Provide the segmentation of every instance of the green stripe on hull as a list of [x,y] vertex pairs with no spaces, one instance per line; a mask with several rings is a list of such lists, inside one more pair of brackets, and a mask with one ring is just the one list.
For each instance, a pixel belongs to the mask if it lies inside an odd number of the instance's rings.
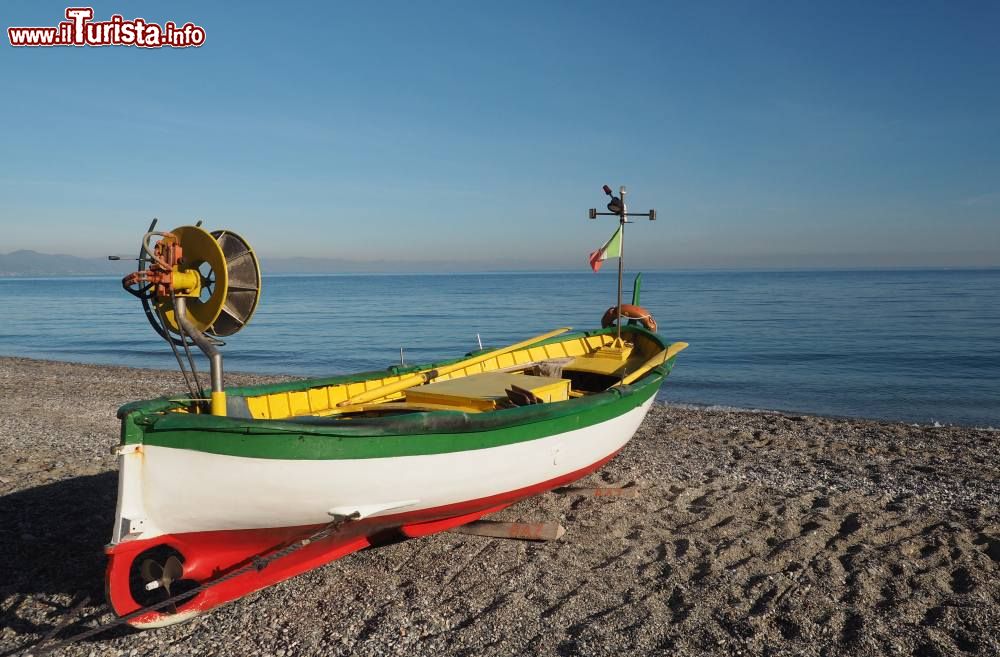
[[[145,432],[144,444],[243,457],[274,459],[314,460],[382,458],[450,453],[495,447],[547,437],[590,426],[615,418],[641,405],[656,393],[663,377],[655,374],[640,386],[621,394],[612,392],[559,403],[560,414],[539,414],[538,419],[517,411],[534,410],[529,406],[489,414],[498,417],[510,412],[509,422],[498,428],[476,430],[473,415],[466,430],[446,433],[412,433],[392,435],[372,431],[365,435],[351,435],[339,427],[319,427],[291,422],[247,421],[226,422],[226,426],[198,427],[199,422],[172,417],[163,419]],[[223,424],[223,418],[210,418],[215,423]],[[194,416],[207,421],[208,416]]]

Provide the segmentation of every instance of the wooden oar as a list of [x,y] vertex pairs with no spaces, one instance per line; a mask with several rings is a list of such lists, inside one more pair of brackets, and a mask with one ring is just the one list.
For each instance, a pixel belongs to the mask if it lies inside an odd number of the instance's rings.
[[527,347],[535,343],[551,338],[569,331],[571,327],[563,327],[509,346],[436,369],[428,370],[409,375],[393,383],[383,385],[359,394],[338,403],[338,407],[369,402],[427,382],[433,379],[482,362],[501,355]]
[[662,364],[689,346],[688,343],[680,342],[676,342],[670,345],[668,349],[655,355],[649,359],[635,371],[622,378],[620,385],[628,385],[635,381],[652,369]]

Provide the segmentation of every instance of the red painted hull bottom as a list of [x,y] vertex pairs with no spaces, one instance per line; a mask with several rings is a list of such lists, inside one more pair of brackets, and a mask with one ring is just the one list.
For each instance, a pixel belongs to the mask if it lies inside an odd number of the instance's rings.
[[[489,497],[418,511],[381,516],[348,523],[331,536],[314,542],[269,564],[261,570],[252,570],[206,590],[179,604],[176,613],[149,612],[130,620],[130,624],[139,627],[151,627],[179,622],[255,591],[277,583],[379,542],[381,537],[390,532],[401,538],[414,538],[432,534],[465,524],[502,509],[519,500],[567,484],[595,471],[613,458],[616,452],[590,466],[538,484]],[[183,554],[183,579],[198,584],[219,578],[247,564],[253,559],[275,552],[318,531],[323,525],[169,534],[146,540],[124,541],[106,549],[109,559],[106,574],[106,591],[110,605],[119,616],[130,615],[143,607],[132,595],[130,578],[135,576],[136,568],[133,563],[144,551],[161,546],[167,546]]]

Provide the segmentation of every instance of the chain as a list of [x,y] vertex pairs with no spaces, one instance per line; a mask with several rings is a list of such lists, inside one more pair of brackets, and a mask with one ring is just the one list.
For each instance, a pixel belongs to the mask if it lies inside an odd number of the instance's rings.
[[[66,624],[65,620],[58,625],[56,631],[41,639],[37,644],[21,651],[22,656],[28,654],[41,655],[94,636],[127,623],[136,618],[193,597],[204,591],[252,571],[259,572],[273,562],[283,558],[317,541],[327,538],[348,522],[360,518],[359,511],[346,516],[338,516],[334,520],[308,536],[298,540],[275,552],[268,554],[274,547],[267,549],[251,558],[250,562],[239,568],[217,578],[206,582],[191,590],[170,597],[157,603],[139,609],[105,624],[95,627],[43,648],[39,648]],[[74,615],[82,605],[80,603],[69,612],[68,616]]]

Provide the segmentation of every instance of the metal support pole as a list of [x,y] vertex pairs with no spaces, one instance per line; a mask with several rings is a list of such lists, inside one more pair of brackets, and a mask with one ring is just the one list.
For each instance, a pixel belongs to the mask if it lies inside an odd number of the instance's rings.
[[217,348],[201,331],[197,330],[187,317],[186,298],[178,295],[175,300],[175,316],[179,325],[191,338],[208,359],[210,363],[211,393],[210,410],[212,415],[221,416],[226,416],[226,397],[223,387],[223,367],[222,354]]
[[625,202],[626,186],[620,186],[620,197],[622,204],[622,212],[620,216],[619,252],[618,265],[618,286],[617,309],[617,341],[620,346],[621,343],[622,311],[623,264],[624,256],[624,226],[626,222],[627,214],[627,206]]

